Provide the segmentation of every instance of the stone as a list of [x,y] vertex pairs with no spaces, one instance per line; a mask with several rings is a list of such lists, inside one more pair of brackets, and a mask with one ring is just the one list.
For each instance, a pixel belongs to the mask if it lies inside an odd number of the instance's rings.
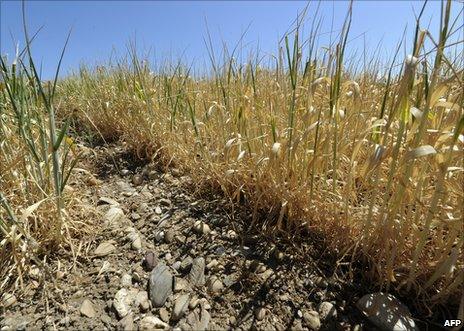
[[170,230],[167,230],[164,235],[164,241],[167,243],[173,243],[175,239],[174,235],[174,231]]
[[159,200],[159,204],[163,206],[167,206],[167,207],[171,206],[172,202],[171,204],[171,200],[164,198],[163,198]]
[[141,266],[139,266],[133,271],[132,276],[132,281],[140,284],[143,280],[143,270]]
[[211,231],[210,227],[205,223],[199,220],[194,223],[193,229],[196,233],[205,235],[206,234],[210,233]]
[[139,330],[142,331],[150,331],[158,329],[168,329],[169,325],[158,318],[154,316],[145,316],[140,320],[139,325]]
[[264,319],[266,314],[266,312],[265,308],[261,307],[258,307],[254,312],[256,320],[260,321]]
[[192,309],[196,308],[200,301],[198,298],[199,297],[193,296],[190,301],[189,304],[189,308]]
[[134,240],[132,241],[131,246],[132,249],[138,251],[142,249],[142,241],[141,236],[137,233],[136,232],[136,236]]
[[167,266],[163,263],[159,263],[152,271],[150,275],[149,282],[149,292],[150,300],[153,306],[158,308],[164,306],[167,299],[172,293],[174,279]]
[[122,169],[120,172],[121,175],[124,176],[128,175],[130,172],[128,169]]
[[138,291],[135,289],[128,290],[124,288],[121,288],[116,294],[112,303],[113,306],[117,313],[119,317],[119,318],[123,318],[128,314],[131,312],[131,304],[133,303]]
[[193,262],[193,261],[192,257],[188,256],[181,261],[180,271],[188,271],[191,266]]
[[128,274],[123,274],[123,276],[121,278],[121,285],[124,287],[128,288],[132,286],[132,276]]
[[317,311],[309,310],[311,311],[304,312],[303,315],[303,319],[310,330],[319,330],[321,326],[321,323],[320,319],[319,314]]
[[211,309],[211,306],[206,298],[203,298],[199,300],[199,304],[200,304],[202,308],[207,310]]
[[235,231],[231,230],[229,230],[226,235],[228,237],[226,238],[232,239],[236,239],[238,237]]
[[185,290],[187,290],[189,287],[188,281],[182,278],[176,278],[175,281],[174,288],[174,292],[177,292],[175,293]]
[[167,309],[163,307],[163,309],[162,307],[159,311],[160,318],[165,322],[168,323],[170,319],[170,315]]
[[104,313],[103,313],[100,318],[103,323],[107,325],[111,325],[112,321],[111,317],[108,314]]
[[228,319],[228,324],[232,326],[234,326],[235,325],[237,321],[235,316],[230,316]]
[[273,255],[276,260],[276,261],[280,262],[284,260],[285,256],[285,254],[276,248],[273,251]]
[[157,215],[161,215],[162,213],[162,211],[160,207],[158,206],[156,207],[155,208],[155,212]]
[[180,296],[175,300],[173,311],[172,309],[172,319],[175,321],[179,320],[184,315],[187,310],[189,305],[189,301],[190,297],[189,294],[184,294]]
[[337,311],[333,304],[329,302],[323,302],[319,305],[318,309],[321,321],[322,320],[329,320],[337,317]]
[[226,275],[223,280],[223,283],[225,287],[230,287],[235,283],[236,283],[237,278],[238,278],[237,274],[229,274],[231,275]]
[[129,227],[125,230],[127,233],[127,237],[131,243],[131,248],[134,250],[141,250],[142,246],[142,240],[140,235],[133,227]]
[[147,291],[141,291],[139,292],[138,292],[136,297],[136,301],[135,301],[141,311],[144,312],[148,311],[150,307],[150,303],[148,298],[148,294]]
[[154,235],[155,240],[158,242],[160,242],[164,240],[165,232],[163,231],[156,231]]
[[418,330],[408,308],[392,295],[379,292],[378,293],[368,294],[359,299],[356,305],[367,317],[370,321],[378,327],[384,330],[394,330],[403,331]]
[[177,261],[175,262],[170,266],[175,270],[179,270],[181,266],[181,262],[179,261]]
[[132,183],[137,186],[142,184],[143,180],[143,177],[141,175],[137,174],[135,174],[132,178]]
[[204,285],[205,281],[205,274],[204,276],[205,268],[205,259],[202,257],[198,257],[193,260],[191,269],[189,275],[189,280],[191,284],[195,286],[200,285],[198,286]]
[[209,270],[210,270],[218,266],[219,262],[215,259],[213,259],[213,260],[209,262],[206,266],[206,269]]
[[213,276],[209,278],[207,286],[209,292],[212,293],[216,294],[221,292],[222,291],[224,286],[219,278],[215,276]]
[[85,299],[82,303],[80,309],[80,313],[85,316],[90,318],[94,318],[96,315],[96,314],[95,310],[91,301],[87,299]]
[[100,197],[97,203],[97,205],[100,205],[107,204],[111,206],[118,207],[120,204],[115,200],[108,197]]
[[17,299],[15,295],[10,293],[5,293],[2,295],[2,299],[1,302],[3,307],[6,308],[13,306],[17,301]]
[[157,266],[158,262],[158,260],[155,253],[153,251],[149,251],[145,254],[142,264],[145,270],[150,272],[151,271]]
[[118,207],[112,206],[106,213],[104,216],[104,221],[109,224],[113,224],[117,222],[122,218],[124,217],[124,213],[122,209]]
[[301,331],[303,330],[303,326],[302,325],[301,320],[297,319],[295,319],[292,326],[291,325],[290,331]]
[[318,287],[324,289],[328,287],[328,283],[327,280],[326,280],[322,277],[317,277],[315,282]]
[[97,256],[101,256],[99,257],[105,256],[110,254],[116,250],[116,248],[112,243],[108,241],[109,242],[104,242],[99,245],[95,250],[94,253]]
[[267,281],[269,279],[273,276],[274,276],[274,271],[272,269],[268,269],[266,270],[262,273],[260,274],[260,278],[261,277],[263,281]]
[[58,323],[60,325],[65,326],[69,326],[69,324],[71,321],[71,320],[70,316],[67,316],[61,319],[60,320]]
[[134,322],[134,318],[132,313],[128,313],[124,318],[119,321],[118,325],[118,329],[125,331],[130,331],[135,330]]
[[201,310],[201,314],[199,317],[197,313],[195,313],[195,319],[194,323],[190,323],[192,326],[193,330],[197,330],[199,331],[208,329],[208,327],[211,317],[209,313],[209,312],[204,309]]

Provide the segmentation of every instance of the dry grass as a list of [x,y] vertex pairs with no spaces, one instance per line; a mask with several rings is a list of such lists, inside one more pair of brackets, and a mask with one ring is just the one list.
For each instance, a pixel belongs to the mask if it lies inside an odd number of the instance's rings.
[[[286,36],[274,68],[266,68],[253,58],[245,65],[238,65],[224,48],[223,64],[212,63],[212,76],[192,78],[188,69],[180,65],[151,73],[149,66],[132,52],[132,62],[90,70],[82,68],[80,73],[60,83],[60,93],[67,98],[63,109],[75,109],[75,114],[90,131],[97,129],[107,139],[124,139],[140,157],[151,157],[165,164],[174,163],[196,178],[197,183],[220,189],[237,203],[244,202],[254,211],[252,223],[269,231],[296,231],[309,228],[322,233],[346,261],[362,260],[370,266],[370,277],[384,289],[417,294],[426,304],[459,302],[462,291],[463,263],[462,257],[463,139],[463,58],[445,51],[451,31],[449,2],[444,8],[440,35],[433,52],[427,52],[423,42],[433,40],[428,31],[418,29],[411,54],[399,68],[395,60],[382,72],[379,64],[372,70],[354,74],[355,62],[347,63],[343,57],[350,21],[348,16],[338,42],[320,58],[314,51],[305,62],[302,58],[299,25],[292,35]],[[317,26],[306,44],[316,45]]]
[[[351,18],[348,14],[338,41],[323,53],[316,51],[318,26],[314,26],[305,46],[313,50],[305,61],[301,54],[302,44],[298,22],[295,31],[284,39],[273,67],[263,66],[258,57],[251,57],[246,65],[237,64],[225,47],[221,63],[212,61],[211,74],[204,77],[191,77],[189,68],[181,65],[168,66],[152,73],[147,63],[131,51],[131,61],[92,69],[81,68],[80,72],[58,83],[61,115],[68,115],[92,136],[102,135],[106,140],[121,139],[128,143],[139,157],[150,157],[165,165],[174,164],[190,174],[201,185],[221,190],[234,201],[246,204],[253,212],[252,225],[273,232],[310,230],[322,233],[340,256],[340,262],[360,261],[369,267],[368,276],[382,289],[415,296],[427,306],[443,303],[459,304],[463,291],[464,263],[463,258],[463,133],[464,75],[462,54],[453,52],[453,47],[463,47],[448,41],[459,25],[450,16],[451,1],[443,6],[441,29],[436,39],[418,23],[410,55],[402,61],[398,52],[387,68],[383,70],[379,59],[372,59],[373,67],[359,70],[357,59],[347,61],[344,56]],[[426,43],[432,43],[433,49],[426,49]]]
[[66,135],[68,123],[64,123],[60,126],[55,122],[54,99],[56,81],[45,83],[40,80],[29,49],[30,41],[26,33],[27,47],[17,54],[13,62],[9,65],[5,57],[0,58],[0,228],[0,292],[5,295],[7,290],[20,291],[32,285],[26,281],[30,267],[36,265],[42,268],[42,275],[49,279],[53,278],[45,260],[58,249],[64,247],[73,252],[73,241],[86,231],[82,225],[88,221],[71,217],[83,211],[77,196],[67,184],[70,174],[78,159],[71,142]]

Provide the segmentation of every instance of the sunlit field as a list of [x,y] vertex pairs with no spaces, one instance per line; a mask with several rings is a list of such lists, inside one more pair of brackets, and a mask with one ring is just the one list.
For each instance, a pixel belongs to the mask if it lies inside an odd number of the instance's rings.
[[26,260],[32,259],[42,266],[45,257],[54,250],[75,247],[93,226],[67,190],[67,184],[81,152],[78,139],[102,143],[124,142],[137,158],[150,160],[164,168],[175,167],[193,178],[198,189],[224,195],[234,204],[250,212],[249,227],[276,236],[290,234],[295,242],[306,240],[311,233],[317,234],[336,253],[340,266],[352,277],[359,277],[359,271],[380,290],[414,298],[419,307],[433,307],[438,304],[462,306],[464,267],[463,253],[464,65],[461,40],[456,40],[457,30],[462,28],[462,13],[456,18],[451,16],[451,1],[443,4],[440,31],[429,31],[418,15],[412,44],[398,36],[398,48],[389,51],[394,56],[385,59],[375,52],[367,62],[359,57],[348,57],[351,16],[350,11],[333,44],[325,48],[318,47],[319,26],[315,18],[307,35],[300,27],[308,18],[303,15],[295,22],[293,30],[283,37],[273,56],[250,54],[246,63],[236,62],[235,48],[214,49],[206,42],[211,61],[207,72],[201,75],[181,61],[154,67],[131,47],[126,57],[101,66],[83,66],[63,79],[47,82],[41,80],[28,47],[12,62],[3,57],[1,64],[0,125],[0,291],[20,285],[28,267]]

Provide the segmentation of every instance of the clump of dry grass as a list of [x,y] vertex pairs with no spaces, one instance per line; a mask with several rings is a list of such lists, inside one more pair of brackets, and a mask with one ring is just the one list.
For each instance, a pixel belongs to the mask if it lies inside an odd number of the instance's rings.
[[61,129],[56,122],[54,110],[54,98],[57,79],[47,83],[42,82],[37,72],[30,50],[30,41],[26,32],[27,43],[24,50],[18,53],[11,64],[5,57],[0,57],[0,75],[1,79],[0,94],[0,293],[6,293],[10,288],[14,291],[24,289],[24,281],[32,264],[44,267],[43,275],[50,271],[44,265],[43,260],[61,246],[71,247],[71,239],[83,232],[83,228],[75,225],[81,220],[72,219],[68,213],[66,207],[77,206],[71,214],[76,214],[80,210],[67,185],[70,174],[78,159],[73,143],[66,134],[69,123],[62,123]]

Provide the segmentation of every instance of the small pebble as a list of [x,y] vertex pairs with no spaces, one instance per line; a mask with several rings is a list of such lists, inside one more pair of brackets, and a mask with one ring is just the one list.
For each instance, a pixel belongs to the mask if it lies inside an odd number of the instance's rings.
[[259,321],[263,320],[265,318],[266,312],[265,308],[261,307],[260,307],[256,309],[255,310],[255,318]]
[[143,180],[143,177],[141,175],[137,174],[132,177],[132,183],[137,186],[141,184],[142,184]]
[[158,260],[154,252],[152,251],[150,251],[145,254],[145,255],[142,263],[144,268],[146,271],[150,271],[154,269],[158,263]]
[[87,299],[85,299],[81,305],[80,309],[80,313],[85,316],[90,318],[94,318],[96,315],[96,314],[95,310],[91,301]]
[[128,274],[124,274],[121,278],[121,285],[124,287],[131,287],[132,285],[132,276]]

